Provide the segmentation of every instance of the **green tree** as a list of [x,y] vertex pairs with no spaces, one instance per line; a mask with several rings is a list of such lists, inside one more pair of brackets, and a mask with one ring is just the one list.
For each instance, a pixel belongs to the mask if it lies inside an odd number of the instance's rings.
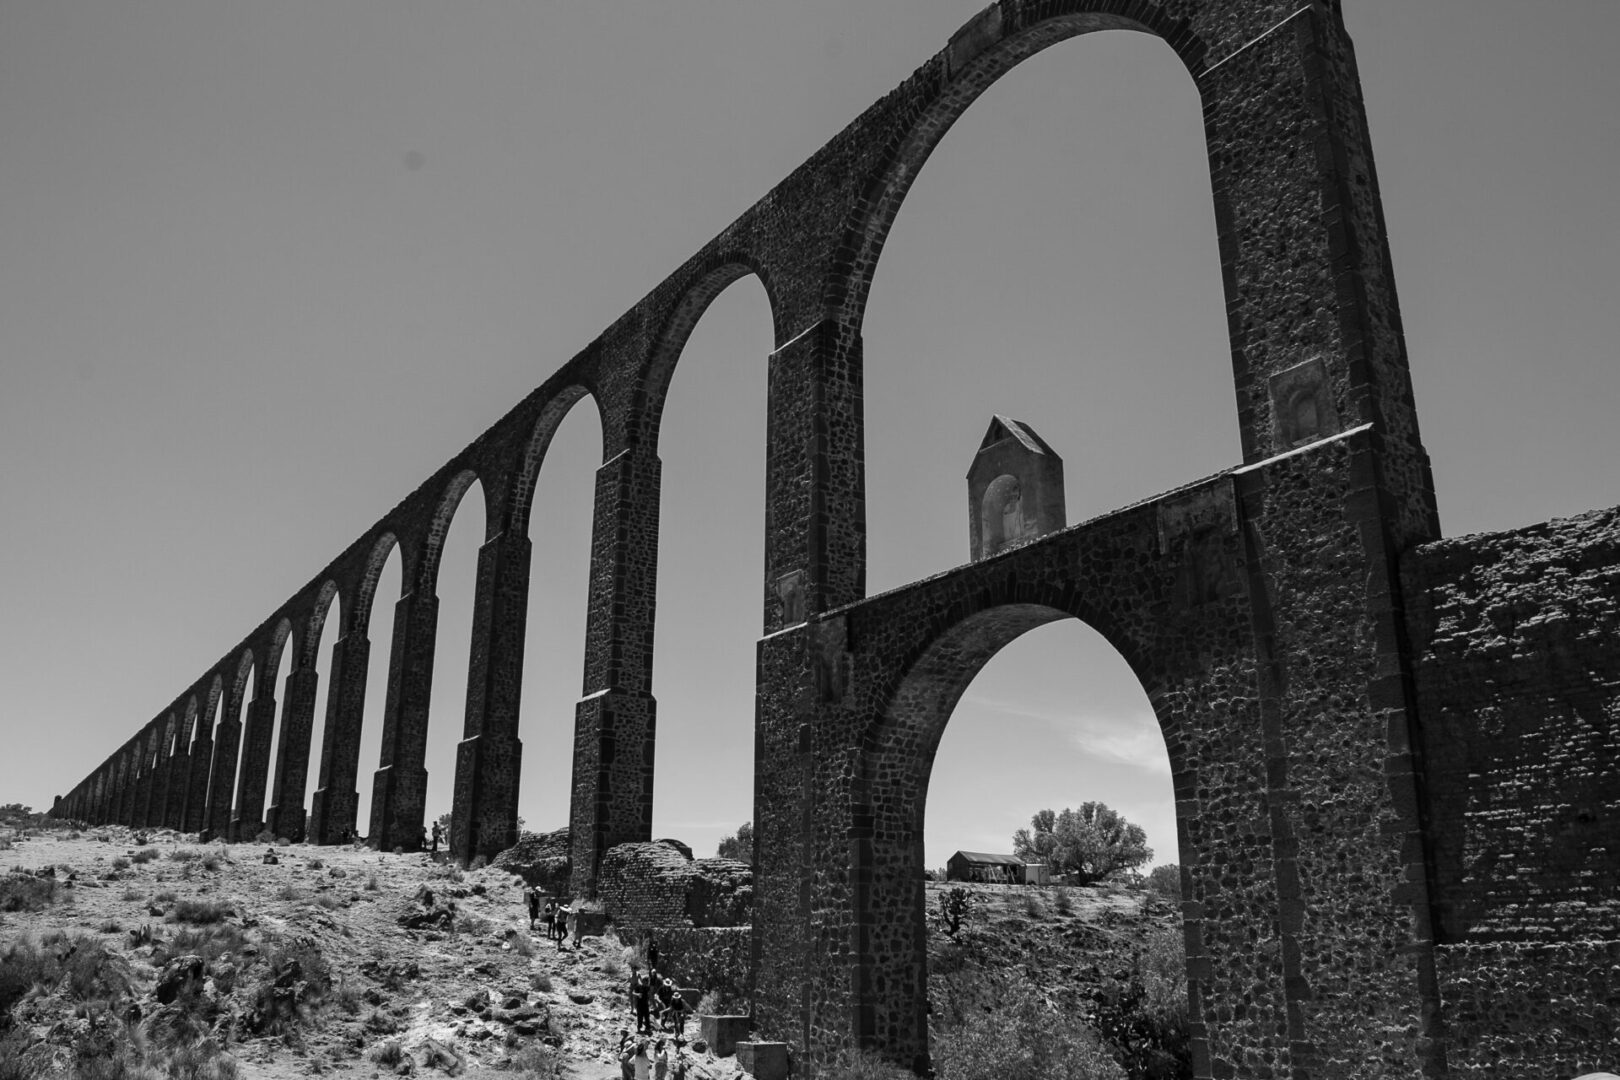
[[736,834],[723,837],[719,843],[717,853],[718,857],[752,863],[754,858],[753,828],[751,822],[744,822],[738,829]]
[[1082,886],[1096,883],[1119,871],[1132,869],[1152,860],[1153,852],[1146,844],[1145,831],[1101,802],[1084,802],[1078,809],[1041,810],[1031,818],[1031,829],[1018,829],[1013,836],[1014,853],[1027,861],[1048,863],[1056,873],[1074,874]]

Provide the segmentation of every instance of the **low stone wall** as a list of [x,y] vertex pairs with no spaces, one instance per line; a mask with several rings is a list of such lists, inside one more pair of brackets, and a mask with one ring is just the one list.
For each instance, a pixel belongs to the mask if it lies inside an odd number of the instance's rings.
[[669,842],[620,844],[604,854],[598,877],[598,894],[609,916],[621,927],[723,927],[748,925],[751,918],[753,874],[749,864],[721,858],[694,860]]
[[1620,507],[1506,532],[1454,538],[1417,547],[1402,559],[1402,579],[1415,658],[1415,688],[1426,794],[1438,984],[1451,1075],[1511,1079],[1531,1076],[1570,1077],[1620,1064],[1620,843],[1620,651]]
[[491,861],[491,865],[522,877],[529,884],[534,885],[550,896],[567,897],[571,865],[569,829],[565,828],[548,833],[524,833],[513,847],[501,852]]
[[751,999],[750,968],[753,934],[752,927],[670,927],[650,928],[619,927],[619,938],[628,945],[639,946],[654,938],[658,946],[660,970],[675,979],[679,985],[717,993],[732,1007],[744,1011]]

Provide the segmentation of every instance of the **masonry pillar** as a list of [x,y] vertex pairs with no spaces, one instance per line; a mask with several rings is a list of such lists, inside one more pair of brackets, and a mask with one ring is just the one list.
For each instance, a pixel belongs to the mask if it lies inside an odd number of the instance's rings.
[[319,674],[313,666],[299,666],[289,673],[284,685],[282,730],[272,774],[271,805],[266,814],[265,827],[277,836],[299,843],[305,837],[306,815],[303,799],[307,784],[310,750]]
[[517,808],[522,748],[519,725],[531,550],[527,536],[504,533],[487,541],[479,551],[463,741],[459,745],[450,842],[452,852],[459,861],[498,854],[517,840]]
[[155,771],[152,799],[149,809],[149,826],[158,828],[169,827],[168,809],[174,784],[175,763],[172,755],[175,739],[173,722],[165,722],[160,735],[155,765]]
[[243,732],[241,695],[233,692],[227,699],[223,715],[216,732],[210,783],[207,827],[218,841],[229,839],[236,793],[239,753]]
[[[1406,547],[1438,536],[1431,471],[1419,436],[1401,322],[1353,51],[1336,5],[1310,5],[1240,47],[1198,77],[1206,121],[1245,461],[1239,484],[1255,546],[1256,620],[1265,627],[1268,772],[1281,798],[1272,821],[1291,1066],[1300,1075],[1443,1074],[1417,763],[1410,732],[1415,723],[1395,561]],[[1243,1066],[1215,1052],[1214,1074]]]
[[204,828],[208,819],[208,802],[213,751],[213,713],[199,717],[197,735],[189,750],[189,773],[182,819],[182,829],[186,832],[199,832]]
[[247,710],[247,719],[242,728],[241,758],[235,810],[231,816],[230,837],[231,841],[252,841],[263,831],[263,813],[271,747],[276,717],[277,703],[273,695],[273,673],[267,673]]
[[319,772],[319,786],[311,800],[308,838],[316,844],[334,844],[346,841],[357,820],[358,795],[357,788],[361,733],[370,651],[370,640],[360,631],[352,631],[333,645],[331,668],[332,687],[329,692]]
[[136,761],[136,753],[133,747],[128,747],[123,752],[118,770],[119,776],[116,793],[114,819],[117,824],[128,826],[132,824],[132,818],[137,778]]
[[597,473],[592,548],[592,577],[587,619],[585,695],[576,708],[573,785],[570,814],[572,871],[571,888],[575,896],[595,896],[597,868],[604,853],[615,844],[651,840],[656,703],[651,692],[652,647],[654,635],[661,463],[653,450],[634,444],[601,466]]
[[197,722],[194,716],[182,722],[176,735],[174,751],[169,761],[169,772],[166,788],[167,793],[164,807],[163,822],[166,827],[179,831],[184,827],[184,810],[191,773],[190,746],[190,727]]
[[417,590],[398,599],[395,610],[379,767],[375,774],[367,842],[380,850],[419,850],[425,810],[427,779],[425,760],[437,627],[438,599],[434,593]]
[[153,824],[152,813],[154,798],[159,797],[155,790],[157,786],[156,733],[145,730],[140,739],[140,781],[137,792],[137,799],[132,821],[136,827],[147,828]]

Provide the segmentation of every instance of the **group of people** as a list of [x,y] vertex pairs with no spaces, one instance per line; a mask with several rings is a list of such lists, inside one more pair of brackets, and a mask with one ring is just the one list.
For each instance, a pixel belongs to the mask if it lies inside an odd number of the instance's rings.
[[532,885],[525,885],[523,897],[528,913],[530,929],[534,931],[539,923],[544,926],[547,940],[555,941],[558,953],[564,950],[564,942],[571,938],[574,950],[579,949],[581,929],[576,910],[565,901],[559,902],[556,898],[546,897],[542,908],[541,891]]
[[620,1063],[622,1080],[686,1080],[689,1068],[684,1049],[684,1040],[677,1038],[673,1040],[673,1055],[662,1036],[651,1040],[644,1038],[632,1038],[628,1029],[621,1029],[616,1055]]
[[629,1000],[638,1035],[651,1035],[657,1032],[670,1032],[679,1040],[684,1036],[684,1027],[690,1007],[675,980],[657,969],[657,942],[650,942],[648,948],[648,972],[643,972],[638,963],[632,963],[629,987]]

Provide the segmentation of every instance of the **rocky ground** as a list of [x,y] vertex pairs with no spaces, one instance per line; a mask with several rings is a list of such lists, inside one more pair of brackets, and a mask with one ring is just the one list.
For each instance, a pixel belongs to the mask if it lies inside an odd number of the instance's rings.
[[[139,846],[128,828],[100,828],[72,838],[66,832],[0,837],[0,868],[32,874],[54,869],[57,898],[39,912],[0,912],[0,950],[23,935],[89,935],[129,963],[134,1007],[149,1021],[163,1008],[156,995],[160,974],[177,938],[187,951],[209,953],[204,991],[214,1030],[243,1078],[287,1078],[330,1073],[364,1076],[439,1071],[476,1079],[544,1063],[548,1046],[564,1077],[574,1080],[618,1077],[611,1049],[628,1017],[624,949],[613,935],[584,939],[580,951],[560,951],[539,932],[529,933],[520,880],[494,868],[463,872],[420,855],[385,854],[358,847],[277,847],[278,864],[263,863],[264,845],[199,845],[160,830]],[[246,989],[274,984],[276,957],[307,945],[327,965],[331,983],[297,1004],[295,1022],[264,1025]],[[61,1044],[84,1005],[62,991],[32,995],[14,1007],[15,1021],[38,1039]],[[692,1055],[694,1077],[710,1079],[737,1075],[735,1060]],[[454,907],[436,926],[407,929],[400,920],[425,922]],[[227,910],[217,922],[189,922],[217,906]]]
[[[263,861],[266,844],[200,845],[173,832],[151,831],[143,844],[129,829],[9,829],[0,823],[0,964],[27,954],[63,973],[86,958],[107,977],[100,981],[59,974],[13,993],[10,1031],[0,1022],[0,1080],[50,1075],[201,1080],[347,1075],[561,1076],[569,1080],[608,1080],[619,1075],[612,1049],[628,1020],[626,950],[611,930],[564,952],[529,928],[520,879],[494,867],[464,872],[423,855],[387,854],[360,847],[278,846],[274,865]],[[1095,1026],[1154,962],[1175,978],[1180,954],[1155,956],[1153,943],[1180,938],[1176,906],[1140,888],[1046,889],[970,885],[970,912],[953,937],[931,920],[931,987],[936,1023],[990,980],[1014,979]],[[93,1038],[143,1049],[147,1071],[72,1071]],[[694,1080],[727,1080],[740,1074],[735,1059],[688,1052]],[[150,1047],[204,1041],[214,1064],[186,1070]],[[7,902],[31,890],[55,892],[42,906]],[[931,914],[952,886],[931,883],[926,896]],[[6,1011],[6,977],[0,970],[0,1015]]]

